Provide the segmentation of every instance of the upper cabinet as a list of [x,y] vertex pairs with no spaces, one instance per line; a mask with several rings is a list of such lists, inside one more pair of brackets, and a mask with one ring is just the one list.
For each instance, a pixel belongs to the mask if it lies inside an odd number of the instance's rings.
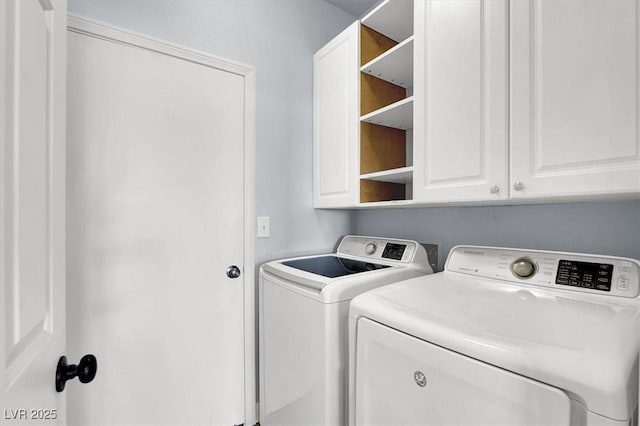
[[314,162],[316,207],[359,207],[392,205],[487,204],[564,201],[640,195],[640,0],[515,0],[384,0],[373,11],[318,52],[314,58]]
[[412,163],[413,119],[413,53],[413,0],[385,0],[361,20],[360,45],[360,138],[359,142],[360,176],[360,205],[376,205],[370,203],[406,202],[412,199],[413,168]]
[[571,197],[623,193],[637,193],[640,189],[640,107],[638,103],[640,94],[638,60],[640,52],[639,27],[640,15],[638,0],[549,1],[531,0],[510,2],[511,100],[511,194],[513,198]]
[[508,195],[508,127],[507,48],[508,15],[506,0],[477,1],[461,0],[423,0],[415,3],[415,82],[414,155],[415,161],[414,200],[426,202],[451,202],[507,199]]
[[360,25],[357,21],[340,34],[315,54],[313,58],[314,81],[313,86],[313,162],[314,208],[330,207],[348,207],[358,204],[359,186],[356,177],[358,173],[359,107],[359,37]]

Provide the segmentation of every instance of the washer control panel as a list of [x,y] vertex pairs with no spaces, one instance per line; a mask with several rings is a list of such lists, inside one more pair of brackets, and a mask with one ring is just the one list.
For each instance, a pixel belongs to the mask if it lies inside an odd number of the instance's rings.
[[399,262],[406,263],[412,262],[417,249],[418,243],[414,241],[406,240],[386,239],[371,237],[345,236],[341,242],[337,250],[337,254],[347,254],[353,256]]
[[603,294],[627,297],[637,297],[640,292],[640,264],[638,260],[618,257],[571,253],[472,246],[459,246],[452,249],[445,267],[447,271],[457,272],[475,276],[534,285],[545,287],[566,289],[596,294]]

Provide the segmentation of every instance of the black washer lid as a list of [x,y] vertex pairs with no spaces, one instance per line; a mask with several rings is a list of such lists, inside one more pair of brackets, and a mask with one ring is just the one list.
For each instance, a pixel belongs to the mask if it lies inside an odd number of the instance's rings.
[[282,264],[296,269],[330,278],[334,278],[374,270],[387,268],[390,266],[356,260],[330,255],[293,260],[282,262]]

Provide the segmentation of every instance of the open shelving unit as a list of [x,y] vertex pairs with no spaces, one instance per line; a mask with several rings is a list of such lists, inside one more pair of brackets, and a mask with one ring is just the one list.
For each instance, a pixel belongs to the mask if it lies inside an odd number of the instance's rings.
[[413,168],[411,155],[412,151],[413,107],[413,0],[386,0],[361,20],[360,54],[361,72],[360,84],[360,203],[402,202],[412,199]]

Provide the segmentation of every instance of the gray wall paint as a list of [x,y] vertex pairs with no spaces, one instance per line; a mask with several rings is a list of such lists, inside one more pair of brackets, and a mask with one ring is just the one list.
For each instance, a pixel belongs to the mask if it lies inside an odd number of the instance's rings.
[[256,262],[298,254],[331,251],[340,235],[348,233],[352,226],[350,212],[313,210],[312,205],[312,54],[354,21],[354,17],[323,0],[202,0],[198,1],[164,0],[115,1],[111,0],[69,0],[70,12],[202,51],[255,66],[257,71],[256,152],[256,215],[271,217],[271,239],[257,239]]
[[455,207],[361,211],[356,214],[355,229],[358,234],[407,238],[439,245],[439,265],[441,270],[449,250],[457,244],[469,244],[579,252],[622,256],[640,259],[640,200],[619,202],[507,206],[493,207]]

